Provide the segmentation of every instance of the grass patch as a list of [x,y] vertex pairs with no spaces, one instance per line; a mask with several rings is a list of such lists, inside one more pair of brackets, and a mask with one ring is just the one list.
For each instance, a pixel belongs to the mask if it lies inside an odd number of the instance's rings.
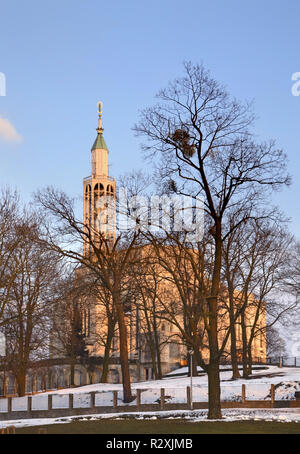
[[94,421],[78,421],[62,424],[56,424],[41,426],[18,428],[16,434],[38,434],[38,427],[46,428],[48,434],[225,434],[300,434],[300,423],[286,423],[263,421],[209,422],[197,422],[193,423],[183,420],[153,420],[148,421],[128,420],[98,420]]

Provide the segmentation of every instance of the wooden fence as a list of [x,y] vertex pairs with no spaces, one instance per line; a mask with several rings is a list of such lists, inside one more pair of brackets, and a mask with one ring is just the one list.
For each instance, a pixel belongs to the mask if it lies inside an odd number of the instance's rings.
[[[96,396],[97,392],[60,394],[60,396],[68,396],[68,406],[63,408],[53,405],[53,398],[56,394],[47,394],[47,409],[33,409],[32,402],[32,396],[26,396],[27,402],[27,408],[22,410],[15,410],[13,407],[13,399],[19,399],[11,397],[6,398],[7,402],[7,409],[0,409],[0,420],[32,418],[68,416],[86,414],[144,411],[202,409],[208,408],[208,402],[202,402],[192,401],[192,396],[191,389],[188,385],[185,392],[186,397],[185,402],[177,403],[173,403],[169,402],[168,389],[160,388],[159,397],[154,403],[143,403],[142,395],[143,389],[136,389],[136,395],[133,402],[126,404],[122,402],[118,402],[118,397],[119,391],[109,391],[112,395],[112,401],[111,405],[100,406],[96,404]],[[276,400],[275,384],[270,385],[270,398],[262,400],[247,400],[246,395],[246,386],[244,383],[241,388],[241,398],[238,400],[222,400],[222,408],[276,408],[300,407],[300,399],[292,400]],[[74,396],[84,395],[90,395],[90,402],[89,406],[79,404],[74,407]]]

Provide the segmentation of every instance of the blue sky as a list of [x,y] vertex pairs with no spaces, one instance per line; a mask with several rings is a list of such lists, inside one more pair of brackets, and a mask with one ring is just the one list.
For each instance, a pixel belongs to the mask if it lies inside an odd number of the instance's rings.
[[[132,128],[138,117],[138,110],[153,103],[155,93],[170,80],[182,74],[182,61],[203,62],[216,79],[224,83],[232,94],[241,99],[254,99],[257,116],[256,130],[262,139],[274,138],[288,154],[290,171],[293,176],[293,186],[276,197],[279,204],[293,220],[292,229],[300,239],[300,212],[299,207],[300,181],[298,177],[300,169],[300,98],[291,95],[292,73],[300,71],[299,24],[300,0],[270,0],[243,2],[239,0],[215,0],[210,2],[199,0],[157,0],[147,1],[54,0],[41,2],[36,0],[2,0],[0,8],[0,71],[6,75],[6,97],[0,97],[0,166],[0,183],[18,188],[27,201],[37,188],[50,184],[60,187],[75,196],[81,194],[83,177],[90,174],[90,149],[96,136],[97,118],[97,100],[104,102],[103,119],[105,140],[110,150],[110,175],[117,176],[125,171],[146,166],[142,159],[139,144],[140,139],[135,138]],[[3,135],[3,127],[7,133],[6,140]]]

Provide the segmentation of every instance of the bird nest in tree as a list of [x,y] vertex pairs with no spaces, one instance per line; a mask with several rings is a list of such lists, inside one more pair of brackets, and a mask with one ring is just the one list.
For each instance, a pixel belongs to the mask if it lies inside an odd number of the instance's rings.
[[177,144],[178,148],[180,148],[183,154],[188,157],[192,157],[195,152],[195,146],[190,144],[190,136],[188,132],[184,129],[176,129],[174,133],[171,137],[173,141]]

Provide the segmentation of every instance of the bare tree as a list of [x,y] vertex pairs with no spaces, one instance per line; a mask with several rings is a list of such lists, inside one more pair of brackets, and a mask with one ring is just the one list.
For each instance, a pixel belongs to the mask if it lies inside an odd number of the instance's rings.
[[[228,311],[230,315],[231,331],[235,333],[238,326],[242,330],[242,346],[243,376],[248,377],[252,372],[253,344],[256,338],[260,339],[261,347],[264,343],[267,329],[279,321],[289,312],[296,308],[294,302],[282,297],[285,290],[285,280],[290,261],[292,238],[282,220],[282,216],[277,212],[278,221],[274,222],[265,215],[265,219],[250,220],[231,233],[224,242],[223,265],[224,279],[227,285],[229,300]],[[236,350],[236,340],[231,337],[231,355],[233,348]],[[235,351],[235,359],[232,355],[233,364],[237,370],[237,360]]]
[[278,359],[286,353],[286,344],[280,335],[279,331],[277,330],[275,326],[269,326],[271,327],[267,328],[266,334],[267,342],[267,354],[269,358],[278,358]]
[[108,378],[109,366],[111,352],[113,339],[117,332],[117,320],[118,322],[116,311],[113,302],[111,294],[107,289],[103,287],[100,283],[95,290],[96,294],[97,303],[101,308],[97,316],[97,320],[101,318],[102,330],[97,330],[96,335],[96,344],[104,347],[103,365],[100,383],[107,383]]
[[[247,350],[248,374],[252,373],[252,350],[251,346],[253,342],[257,337],[261,339],[266,338],[266,331],[279,322],[283,321],[287,314],[294,313],[297,307],[297,303],[286,294],[286,275],[287,271],[290,267],[290,260],[292,251],[293,239],[291,235],[286,230],[274,225],[265,223],[261,226],[257,242],[259,243],[260,251],[259,263],[257,267],[258,271],[252,282],[254,298],[250,305],[254,318],[248,337]],[[263,327],[260,323],[261,315],[267,320]]]
[[89,307],[86,293],[90,291],[87,281],[81,277],[75,276],[75,271],[72,269],[69,273],[59,277],[56,283],[56,290],[57,296],[56,301],[53,307],[51,324],[50,353],[52,357],[67,357],[70,362],[70,385],[75,386],[75,368],[77,361],[83,361],[87,359],[88,353],[85,343],[82,319],[84,313]]
[[57,254],[47,250],[37,241],[38,235],[38,220],[35,215],[29,214],[18,222],[17,234],[18,244],[13,253],[9,265],[9,271],[16,276],[10,288],[8,301],[5,307],[4,316],[6,322],[4,326],[7,344],[7,351],[6,360],[8,368],[12,371],[16,379],[19,395],[24,396],[26,389],[26,374],[31,364],[36,360],[48,356],[49,332],[53,298],[53,284],[59,273],[58,268],[58,259]]
[[[209,321],[208,332],[210,356],[208,371],[209,397],[209,418],[221,418],[219,362],[220,354],[218,342],[218,296],[220,291],[223,242],[227,235],[241,223],[254,216],[253,201],[257,202],[265,199],[267,189],[276,189],[290,182],[286,172],[286,157],[282,150],[277,149],[274,142],[256,144],[250,129],[253,119],[249,105],[243,105],[232,99],[221,85],[214,80],[202,66],[185,63],[185,76],[176,80],[158,94],[160,104],[142,111],[140,123],[134,127],[137,133],[149,139],[151,145],[145,145],[144,149],[147,157],[161,156],[159,175],[162,181],[173,181],[173,186],[177,193],[203,197],[205,210],[210,220],[209,229],[214,241],[214,265],[211,282],[210,295],[206,298],[209,309]],[[241,212],[240,218],[227,232],[224,228],[224,219],[227,209],[234,207]]]
[[[117,319],[120,342],[120,360],[121,364],[124,402],[129,402],[133,399],[131,389],[129,366],[129,355],[126,320],[125,314],[126,310],[123,297],[123,290],[126,285],[130,269],[137,259],[136,248],[139,235],[139,231],[135,229],[128,231],[117,233],[115,237],[107,237],[99,230],[84,224],[76,218],[73,201],[65,194],[48,187],[45,191],[37,193],[35,199],[39,206],[43,208],[49,222],[45,227],[45,243],[51,249],[55,250],[64,257],[71,259],[82,266],[85,272],[90,272],[97,277],[100,285],[109,292]],[[89,245],[90,254],[83,253],[85,244]]]
[[[152,303],[153,308],[151,312],[160,322],[165,321],[175,328],[174,332],[166,342],[179,342],[185,346],[187,351],[193,349],[196,360],[193,375],[197,375],[196,363],[206,369],[206,362],[202,355],[202,351],[206,346],[204,341],[205,333],[206,307],[204,303],[208,288],[208,280],[204,270],[204,244],[199,244],[196,250],[186,245],[181,236],[169,234],[165,237],[157,237],[148,232],[147,236],[151,245],[148,249],[151,255],[147,257],[151,265],[146,266],[149,278],[143,280],[149,299]],[[147,302],[148,311],[151,311],[151,303]]]
[[5,325],[8,321],[7,316],[4,319],[4,314],[7,302],[9,301],[10,294],[12,286],[16,277],[16,269],[12,269],[10,265],[14,253],[18,245],[18,236],[15,231],[18,227],[18,221],[20,214],[19,197],[16,192],[7,188],[1,190],[0,197],[0,327]]
[[[135,303],[137,315],[138,333],[138,349],[149,350],[151,358],[153,373],[156,379],[162,379],[161,352],[165,344],[166,340],[162,338],[162,314],[165,314],[163,306],[160,302],[160,298],[161,286],[164,281],[157,269],[157,263],[153,263],[153,252],[151,255],[151,248],[147,247],[142,249],[141,258],[139,263],[135,271],[136,302]],[[142,336],[146,342],[142,342],[141,337]]]

